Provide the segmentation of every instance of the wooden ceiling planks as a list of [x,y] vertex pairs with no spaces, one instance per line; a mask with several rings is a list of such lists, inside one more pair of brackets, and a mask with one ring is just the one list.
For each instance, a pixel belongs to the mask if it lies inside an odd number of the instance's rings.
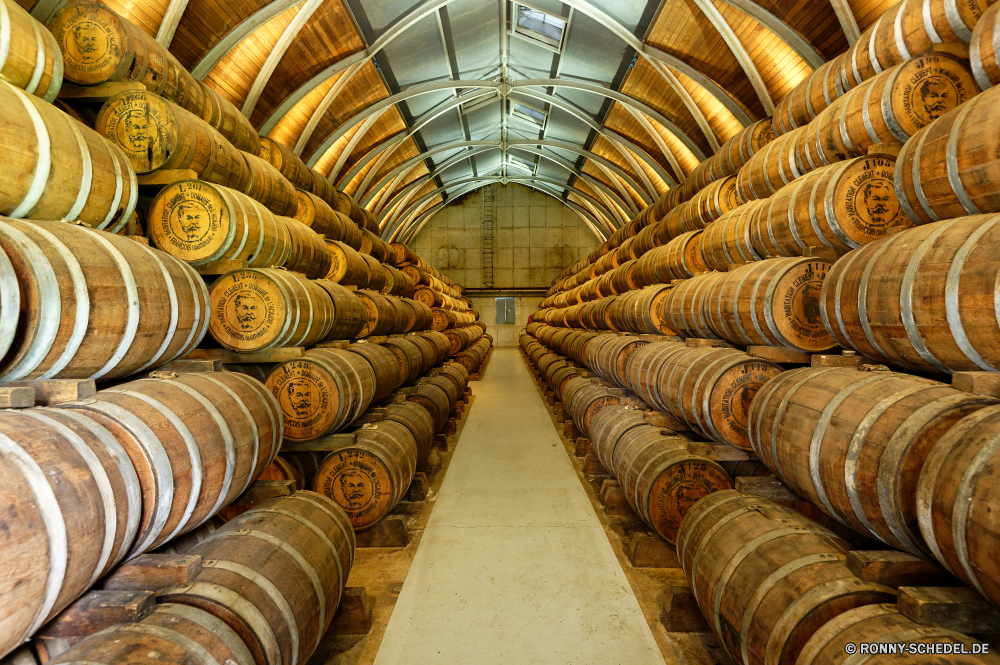
[[807,40],[828,60],[845,51],[849,46],[832,5],[828,0],[754,0],[757,4],[783,21]]
[[693,0],[664,0],[662,7],[646,39],[648,44],[682,60],[699,70],[726,90],[744,105],[751,116],[757,119],[765,117],[764,109],[751,84],[725,42]]
[[645,59],[638,59],[629,73],[620,89],[621,92],[642,102],[658,111],[673,122],[697,144],[706,155],[712,154],[711,147],[690,111],[685,106],[681,98],[658,72]]
[[318,86],[303,98],[294,106],[289,111],[268,134],[269,137],[291,148],[295,146],[311,117],[325,96],[344,72],[340,72]]
[[862,32],[888,10],[899,2],[899,0],[849,0],[849,4],[858,24],[859,28]]
[[[610,162],[628,174],[637,182],[642,182],[639,175],[628,161],[611,143],[607,138],[597,135],[591,146],[591,152],[601,157]],[[638,156],[637,161],[642,161]]]
[[204,83],[219,92],[238,108],[241,108],[257,76],[271,52],[285,30],[303,5],[297,5],[279,14],[256,29],[221,60],[204,79]]
[[712,0],[734,32],[753,62],[775,103],[779,101],[798,83],[812,73],[812,68],[776,35],[753,18],[720,0]]
[[[650,166],[631,150],[627,149],[634,157],[646,176],[653,186],[658,196],[664,194],[669,188],[668,183]],[[644,208],[645,203],[642,204]]]
[[345,161],[340,173],[340,179],[346,176],[355,165],[379,145],[393,136],[406,131],[406,124],[397,106],[393,105],[382,112],[378,118],[359,141]]
[[719,143],[723,143],[741,130],[743,126],[728,108],[698,83],[678,70],[670,68],[680,83],[684,87],[705,116]]
[[[677,174],[671,164],[669,159],[665,156],[657,144],[656,140],[620,103],[615,102],[606,116],[604,125],[609,129],[629,138],[636,145],[644,151],[677,180],[679,177],[682,181],[685,174]],[[627,171],[632,172],[635,170],[630,167]],[[680,166],[685,169],[683,161]],[[685,150],[690,156],[690,151]]]
[[[618,196],[622,195],[621,194],[619,187],[624,187],[629,196],[633,205],[640,210],[646,206],[645,202],[637,191],[616,175],[610,176],[604,172],[601,168],[590,159],[586,159],[582,168],[582,172],[598,180]],[[612,176],[615,181],[610,181]],[[632,216],[631,211],[628,216]]]
[[169,5],[169,0],[99,0],[104,4],[128,20],[148,35],[155,37]]
[[276,67],[251,116],[251,122],[256,127],[260,127],[275,109],[297,89],[327,68],[351,54],[364,50],[365,46],[363,39],[356,29],[342,0],[326,0],[307,21]]
[[191,70],[204,55],[234,28],[267,4],[269,0],[189,0],[169,49],[186,69]]
[[313,134],[302,153],[302,158],[307,161],[326,139],[343,123],[374,103],[390,96],[381,77],[372,63],[368,61],[339,94],[336,101],[319,122]]

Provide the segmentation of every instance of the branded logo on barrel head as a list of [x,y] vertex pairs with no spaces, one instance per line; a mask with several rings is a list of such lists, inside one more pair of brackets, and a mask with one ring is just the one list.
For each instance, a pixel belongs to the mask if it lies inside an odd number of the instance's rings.
[[[384,487],[383,476],[385,472],[382,464],[363,451],[355,450],[346,450],[335,454],[329,462],[325,462],[320,471],[322,493],[331,498],[343,508],[355,527],[366,526],[381,517],[388,496]],[[328,466],[332,461],[332,469]]]
[[215,197],[207,195],[212,191],[199,183],[184,183],[178,187],[177,193],[167,198],[160,214],[162,236],[176,248],[189,252],[201,249],[211,242],[219,232],[221,212]]
[[143,172],[159,168],[166,160],[166,156],[162,154],[162,138],[160,133],[173,127],[164,115],[165,105],[158,97],[148,97],[144,92],[124,96],[118,99],[105,120],[106,127],[103,133],[114,141],[125,153],[137,171]]
[[969,77],[962,67],[950,59],[932,56],[926,56],[915,63],[917,68],[903,87],[902,102],[907,121],[913,125],[909,128],[903,127],[910,133],[932,122],[969,98],[970,85],[963,79]]
[[818,339],[827,336],[820,312],[820,294],[829,264],[822,263],[810,263],[786,286],[782,300],[783,320],[799,338],[806,340]]
[[73,78],[86,81],[93,77],[86,76],[109,67],[114,68],[122,54],[118,30],[99,12],[80,9],[64,18],[64,22],[53,27],[56,38],[63,53],[65,66]]
[[690,460],[680,463],[674,464],[657,478],[651,487],[649,509],[651,520],[659,534],[671,542],[676,542],[677,532],[683,518],[693,505],[706,496],[718,491],[732,488],[732,483],[726,474],[715,464],[707,460]]
[[266,287],[258,281],[257,274],[252,271],[238,271],[224,278],[213,288],[212,297],[214,303],[215,315],[212,324],[215,329],[221,328],[222,332],[232,340],[247,342],[253,341],[272,331],[278,318],[276,303]]
[[[328,421],[331,416],[331,394],[323,377],[317,374],[315,365],[306,359],[283,363],[267,379],[266,385],[278,401],[285,421],[286,435],[297,439],[312,434],[314,429],[321,434],[329,425]],[[332,399],[336,402],[337,396],[333,394]]]

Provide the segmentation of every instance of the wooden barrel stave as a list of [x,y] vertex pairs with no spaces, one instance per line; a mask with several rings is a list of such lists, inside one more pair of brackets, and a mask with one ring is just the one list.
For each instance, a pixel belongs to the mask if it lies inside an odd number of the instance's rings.
[[417,447],[417,459],[418,463],[424,462],[432,449],[435,431],[433,418],[428,410],[418,403],[404,400],[388,404],[385,408],[385,419],[394,421],[406,427],[412,435]]
[[360,355],[370,364],[375,375],[375,389],[373,395],[373,402],[379,402],[404,383],[410,371],[410,367],[403,364],[409,357],[398,355],[388,348],[382,345],[368,342],[357,342],[348,346],[347,351]]
[[241,151],[240,155],[245,163],[248,176],[242,192],[261,203],[276,215],[288,217],[295,216],[298,211],[298,197],[295,189],[289,181],[275,168],[269,163],[253,154]]

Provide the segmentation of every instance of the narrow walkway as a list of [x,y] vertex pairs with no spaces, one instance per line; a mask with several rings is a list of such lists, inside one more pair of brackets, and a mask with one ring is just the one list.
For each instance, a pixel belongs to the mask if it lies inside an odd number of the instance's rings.
[[377,654],[376,665],[462,664],[644,665],[664,662],[628,582],[520,356],[515,348],[496,348],[484,381],[473,384],[475,402]]

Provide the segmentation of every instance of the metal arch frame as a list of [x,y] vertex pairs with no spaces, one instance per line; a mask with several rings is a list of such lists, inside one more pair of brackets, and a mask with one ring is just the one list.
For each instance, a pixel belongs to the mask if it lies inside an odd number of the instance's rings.
[[380,100],[366,107],[337,127],[310,156],[306,163],[311,168],[329,149],[341,137],[356,125],[370,116],[398,103],[417,96],[447,90],[462,88],[476,89],[489,88],[497,89],[499,85],[498,81],[471,80],[467,81],[447,81],[429,84],[408,89]]
[[337,97],[363,67],[364,62],[358,62],[348,67],[334,83],[324,96],[320,103],[310,116],[305,127],[296,142],[293,151],[296,155],[300,156],[319,123]]
[[162,21],[159,27],[155,39],[165,48],[168,50],[184,12],[188,4],[188,0],[170,0]]
[[[399,184],[422,162],[417,162],[397,175],[382,188],[376,192],[372,192],[359,204],[366,207],[369,202],[374,202],[371,212],[380,218],[382,210],[396,198],[394,194]],[[496,149],[500,149],[500,146],[481,146],[460,152],[454,155],[441,164],[438,170],[443,170],[460,162]]]
[[[393,193],[390,199],[385,203],[381,213],[378,218],[380,227],[384,221],[389,225],[397,215],[398,211],[394,216],[388,213],[399,204],[405,206],[414,191],[449,168],[476,155],[489,150],[501,149],[501,146],[492,146],[479,151],[467,151],[450,158],[433,172],[424,175],[407,184],[403,189]],[[594,203],[599,205],[608,212],[615,213],[613,216],[623,223],[628,221],[618,214],[611,203],[613,194],[605,184],[593,177],[574,168],[572,164],[565,164],[554,155],[548,155],[541,151],[532,150],[522,147],[518,148],[541,156],[551,160],[571,173],[590,184],[604,201],[602,204],[594,199]],[[568,190],[576,190],[570,184],[545,176],[534,175],[533,179],[560,186]],[[639,212],[634,205],[623,209],[635,214]],[[581,195],[590,197],[581,191]]]
[[[428,84],[408,89],[379,101],[363,109],[336,128],[309,157],[305,164],[311,167],[345,134],[358,123],[392,105],[420,95],[457,88],[502,90],[500,81],[470,80],[466,81],[450,81]],[[637,109],[665,127],[688,148],[696,159],[703,160],[705,156],[698,146],[676,125],[657,111],[640,101],[616,91],[593,84],[557,79],[531,79],[505,84],[508,92],[520,91],[529,87],[561,87],[579,90],[612,99],[628,107]],[[654,141],[663,141],[658,133],[644,124],[644,128]],[[340,182],[339,187],[350,181],[356,173],[350,173]],[[674,156],[669,150],[661,148],[669,162]],[[389,142],[376,149],[380,151],[393,145]],[[475,98],[471,96],[461,100],[460,104]],[[679,165],[672,164],[680,176]],[[436,107],[423,115],[421,120],[428,114],[435,111]],[[656,172],[666,175],[661,168]],[[376,153],[370,155],[370,159],[376,157]],[[674,179],[668,179],[667,183],[672,183]],[[655,189],[647,194],[655,194]]]
[[861,32],[848,0],[829,0],[831,5],[844,32],[849,44],[852,45],[860,38]]
[[[744,125],[752,124],[752,120],[746,109],[719,84],[685,61],[645,44],[615,20],[584,0],[566,0],[565,4],[587,15],[608,29],[648,60],[660,62],[679,70],[691,78],[731,112]],[[455,0],[428,0],[404,16],[393,27],[367,48],[344,58],[315,75],[302,85],[279,105],[269,116],[259,132],[264,136],[273,129],[284,115],[312,90],[334,75],[355,64],[366,62],[397,37],[430,13],[449,4]],[[283,3],[282,9],[273,11],[264,19],[244,28],[244,24],[252,23],[257,13],[235,28],[205,55],[195,68],[196,78],[203,78],[214,65],[257,27],[274,15],[303,0],[274,0],[257,12],[263,12],[275,4]],[[501,26],[501,52],[505,50],[505,26]],[[506,5],[501,1],[502,17]],[[505,63],[503,52],[501,65]]]
[[753,18],[783,41],[791,50],[814,69],[823,65],[826,61],[823,55],[802,35],[785,22],[753,0],[722,0],[723,2]]
[[[411,222],[407,220],[408,227],[405,231],[407,238],[401,242],[407,242],[417,235],[422,229],[441,209],[457,198],[482,187],[500,181],[498,178],[492,177],[485,181],[464,186],[447,198],[430,208],[416,213],[416,218]],[[573,202],[563,199],[554,192],[546,187],[533,185],[530,181],[517,183],[551,197],[573,210],[590,229],[599,240],[603,242],[610,236],[600,229],[602,224],[591,217],[589,213]]]
[[192,76],[199,81],[204,79],[213,68],[230,52],[239,45],[256,29],[281,13],[305,1],[306,0],[272,0],[266,4],[234,27],[217,43],[204,54],[191,70]]
[[653,139],[654,142],[664,156],[668,163],[674,171],[678,180],[683,181],[686,175],[679,162],[677,157],[652,125],[642,112],[631,108],[626,108],[626,110]]

